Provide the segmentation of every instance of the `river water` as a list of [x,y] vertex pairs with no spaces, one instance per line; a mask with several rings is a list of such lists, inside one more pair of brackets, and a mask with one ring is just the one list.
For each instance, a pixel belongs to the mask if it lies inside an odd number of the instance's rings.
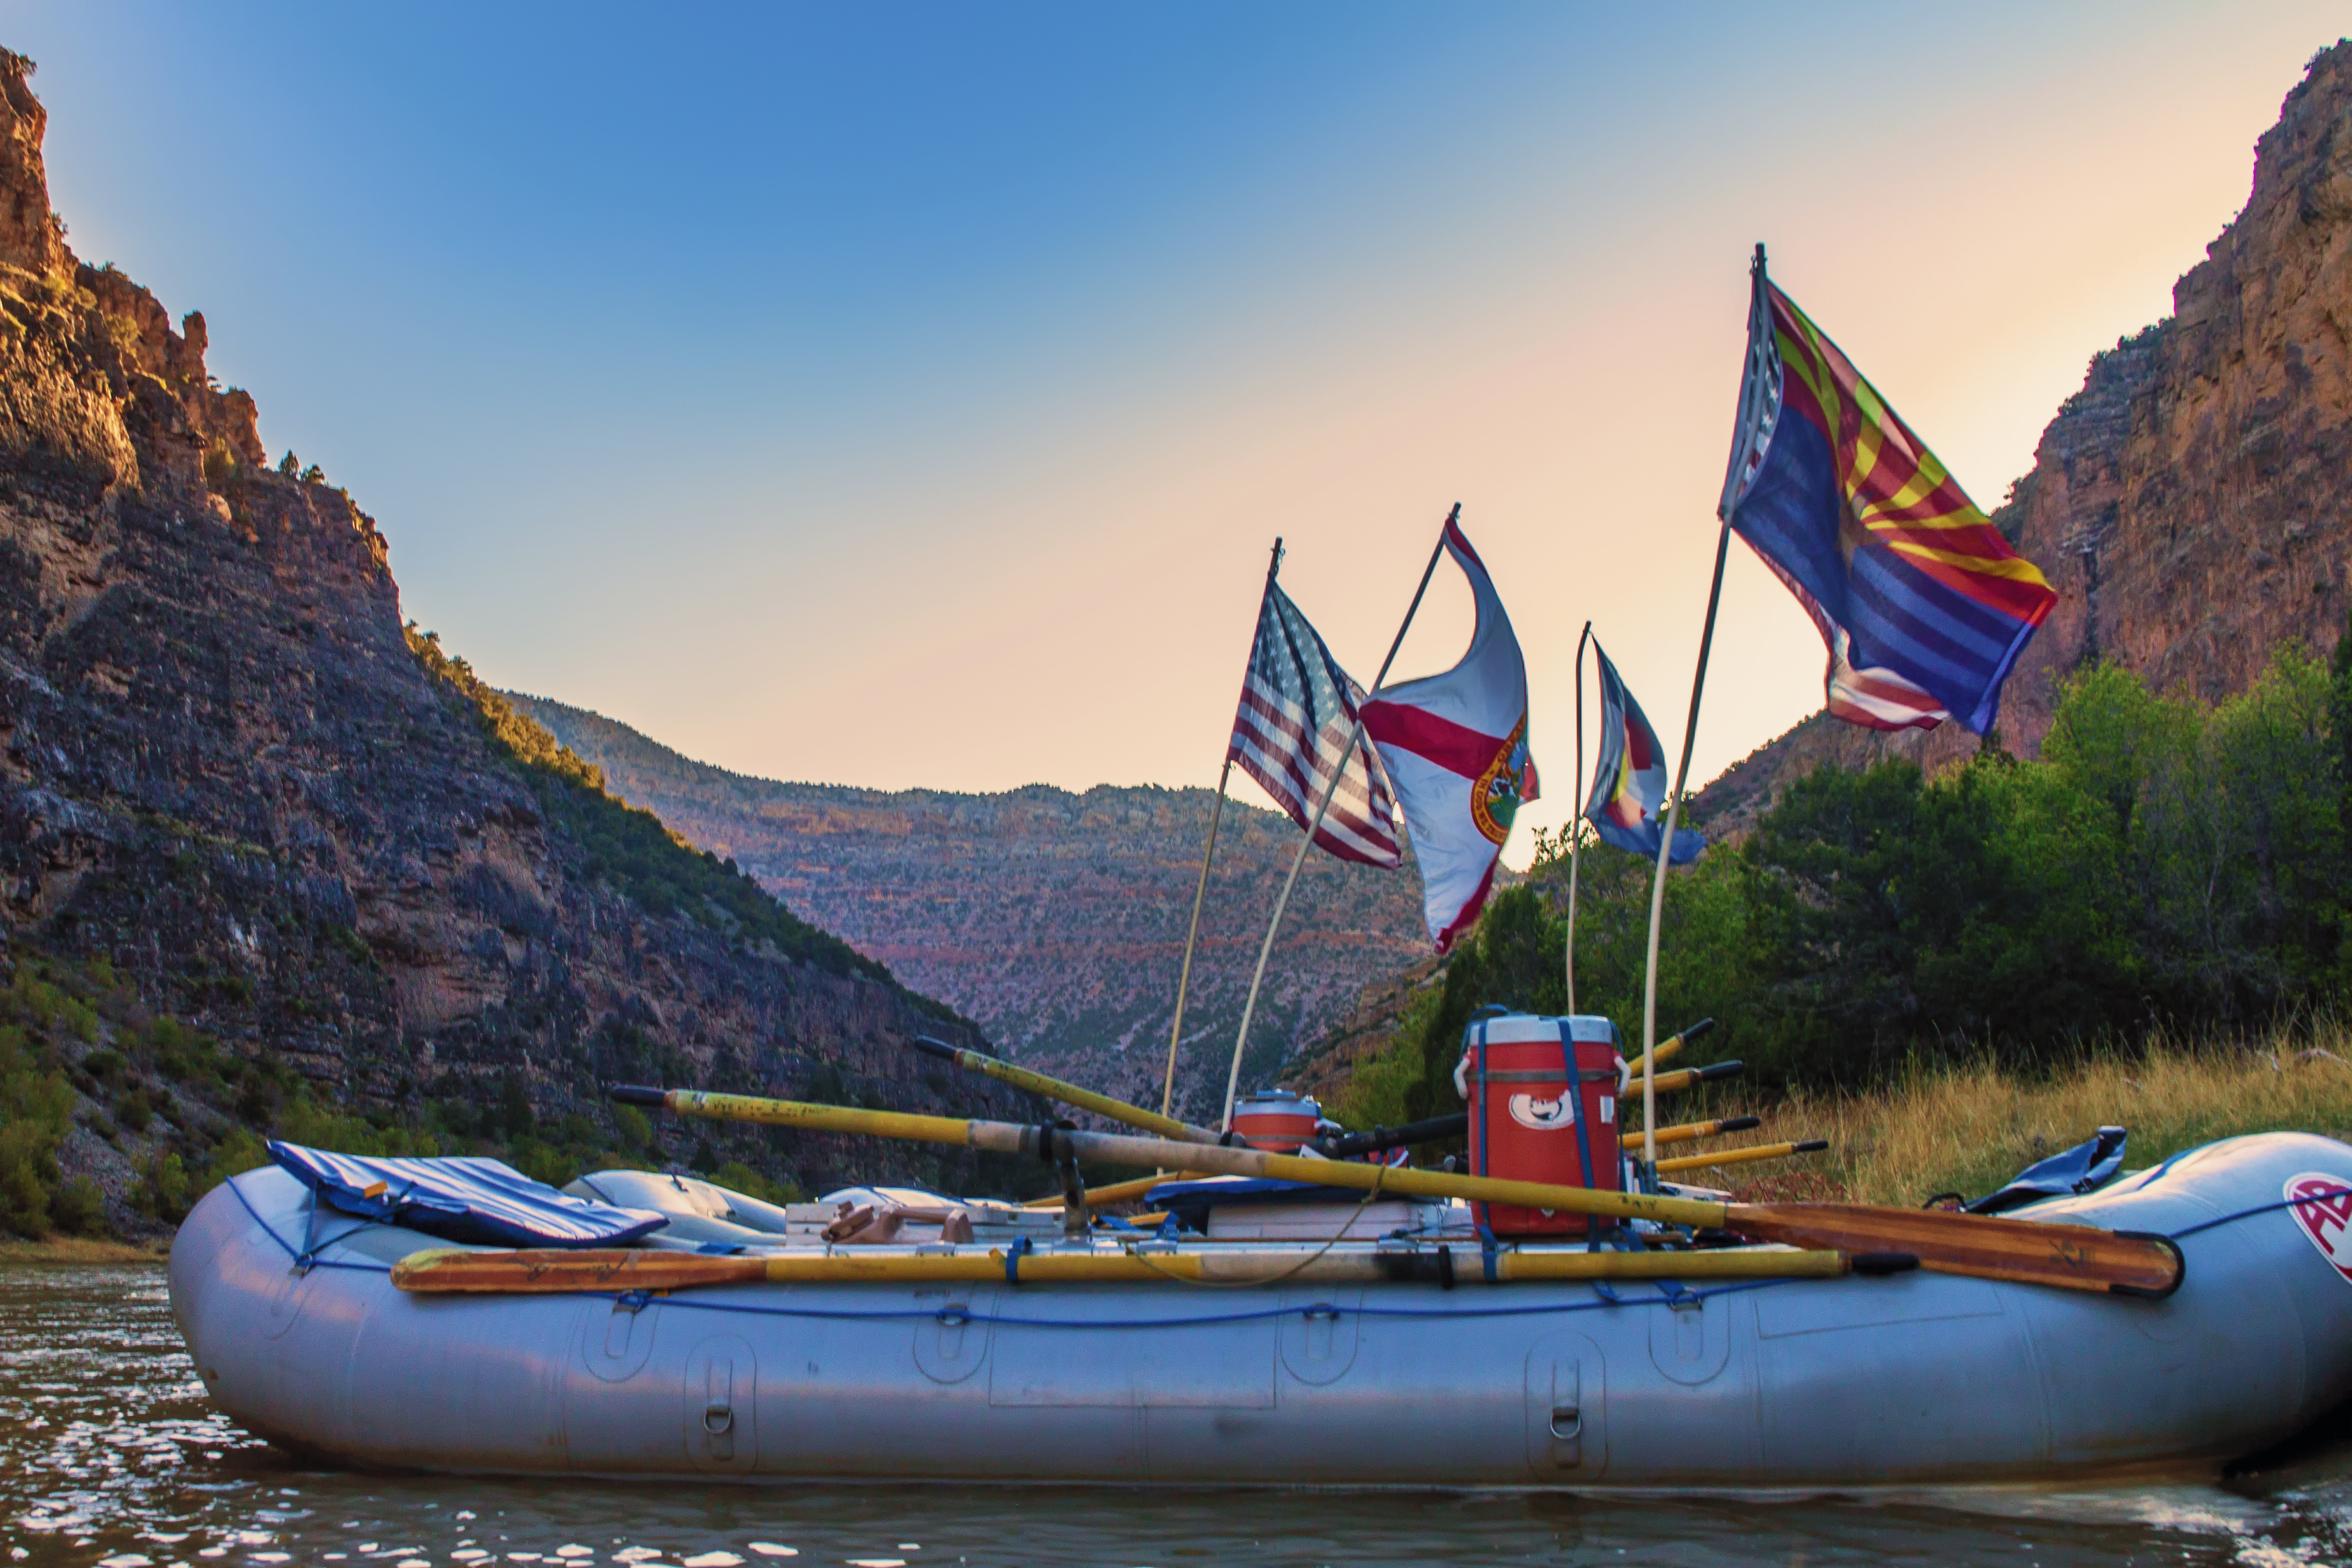
[[1792,1498],[990,1488],[824,1483],[765,1488],[367,1476],[310,1469],[244,1433],[210,1406],[172,1323],[161,1266],[97,1267],[0,1266],[0,1526],[8,1564],[118,1568],[794,1568],[1040,1564],[1775,1563],[2164,1564],[2352,1563],[2352,1422],[2267,1458],[2252,1473],[2066,1491],[1975,1489]]

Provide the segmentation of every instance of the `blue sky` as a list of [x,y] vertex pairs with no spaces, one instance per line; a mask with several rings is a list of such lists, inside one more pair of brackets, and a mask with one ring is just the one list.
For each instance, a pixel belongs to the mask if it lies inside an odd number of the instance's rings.
[[[1737,371],[1750,243],[1989,507],[1999,500],[2091,351],[2168,309],[2168,287],[2244,200],[2253,141],[2341,16],[2324,5],[2204,7],[2153,3],[1947,8],[1345,5],[404,7],[0,4],[0,41],[38,60],[54,196],[78,251],[208,317],[215,373],[257,395],[265,442],[321,464],[387,531],[406,608],[492,680],[606,711],[695,756],[764,775],[893,787],[1213,781],[1270,537],[1291,539],[1285,580],[1349,666],[1370,677],[1446,507],[1458,499],[1528,649],[1545,824],[1569,812],[1570,653],[1588,614],[1662,729],[1685,700]],[[1738,559],[1695,772],[1704,778],[1819,706],[1819,641],[1782,590]],[[1399,669],[1442,668],[1466,634],[1466,594],[1443,582]]]

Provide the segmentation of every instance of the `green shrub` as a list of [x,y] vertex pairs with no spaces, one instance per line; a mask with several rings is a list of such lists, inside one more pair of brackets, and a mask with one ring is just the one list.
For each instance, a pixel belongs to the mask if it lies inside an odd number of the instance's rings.
[[[2021,761],[1991,747],[1933,779],[1903,759],[1851,771],[1829,766],[1787,783],[1742,842],[1715,842],[1697,863],[1669,874],[1660,935],[1658,1033],[1710,1015],[1720,1024],[1704,1056],[1745,1060],[1751,1082],[1862,1088],[1926,1064],[1990,1060],[2005,1068],[2054,1069],[2099,1041],[2132,1047],[2153,1033],[2257,1033],[2285,1019],[2337,1013],[2352,995],[2352,633],[2327,662],[2285,645],[2251,689],[2217,706],[2157,694],[2116,665],[2093,666],[2065,683],[2040,761]],[[1466,1019],[1481,1005],[1562,1011],[1568,842],[1543,839],[1528,881],[1496,896],[1435,987],[1412,1002],[1388,1047],[1359,1069],[1333,1109],[1354,1124],[1415,1119],[1459,1108],[1450,1080]],[[1587,839],[1580,859],[1575,965],[1578,1010],[1609,1016],[1638,1050],[1653,862]]]
[[0,1223],[16,1235],[36,1238],[47,1234],[51,1225],[49,1201],[58,1178],[54,1156],[56,1141],[42,1129],[26,1121],[14,1121],[0,1126]]
[[59,1186],[51,1203],[52,1215],[58,1229],[73,1236],[97,1236],[107,1230],[103,1196],[94,1181],[86,1176],[78,1176]]
[[132,1197],[135,1207],[162,1222],[175,1224],[185,1215],[190,1205],[190,1179],[180,1155],[161,1151],[149,1160]]

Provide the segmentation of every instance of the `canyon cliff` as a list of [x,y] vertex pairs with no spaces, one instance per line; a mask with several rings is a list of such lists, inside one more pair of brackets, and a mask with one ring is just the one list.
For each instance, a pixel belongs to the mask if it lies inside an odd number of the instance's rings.
[[[971,1015],[1023,1063],[1157,1107],[1160,1101],[1176,983],[1213,798],[1209,790],[1099,786],[1078,795],[1042,784],[991,796],[931,790],[883,791],[751,779],[686,758],[622,724],[547,699],[508,694],[507,699],[599,768],[616,794],[652,810],[698,844],[734,861],[770,890],[919,988]],[[1284,1057],[1339,1018],[1360,988],[1428,955],[1415,873],[1381,871],[1312,854],[1300,873],[1254,1019],[1243,1087],[1272,1082]],[[1271,909],[1299,841],[1297,827],[1278,813],[1228,800],[1203,910],[1177,1071],[1178,1113],[1211,1120],[1218,1113],[1250,977]]]
[[[604,1116],[599,1081],[627,1076],[776,1092],[824,1084],[904,1109],[1034,1116],[1034,1102],[922,1066],[899,1043],[918,1031],[979,1045],[977,1028],[761,896],[731,867],[687,849],[603,794],[593,773],[467,689],[464,668],[405,629],[385,535],[343,490],[266,465],[254,400],[207,375],[203,316],[173,325],[159,301],[120,272],[77,262],[50,206],[41,152],[46,120],[20,57],[0,55],[0,932],[12,945],[121,976],[141,1009],[173,1013],[243,1053],[293,1066],[328,1104],[405,1116],[428,1101],[492,1101],[519,1082],[540,1115]],[[147,1135],[76,1129],[64,1157],[119,1197],[132,1163],[193,1130],[166,1117]],[[912,1155],[739,1139],[813,1180],[905,1172]],[[610,848],[615,833],[652,845],[631,861]]]

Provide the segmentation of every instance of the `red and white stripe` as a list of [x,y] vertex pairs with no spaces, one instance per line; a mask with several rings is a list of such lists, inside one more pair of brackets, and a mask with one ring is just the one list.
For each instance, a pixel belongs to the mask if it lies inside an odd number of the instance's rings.
[[[1312,718],[1302,706],[1261,678],[1254,666],[1242,692],[1228,757],[1263,788],[1304,830],[1342,762],[1347,742],[1355,727],[1354,703],[1360,694],[1350,689],[1348,709],[1333,716],[1310,737],[1307,727]],[[1395,805],[1387,782],[1367,742],[1360,737],[1316,837],[1318,846],[1340,858],[1392,869],[1402,865],[1402,848],[1394,825]]]

